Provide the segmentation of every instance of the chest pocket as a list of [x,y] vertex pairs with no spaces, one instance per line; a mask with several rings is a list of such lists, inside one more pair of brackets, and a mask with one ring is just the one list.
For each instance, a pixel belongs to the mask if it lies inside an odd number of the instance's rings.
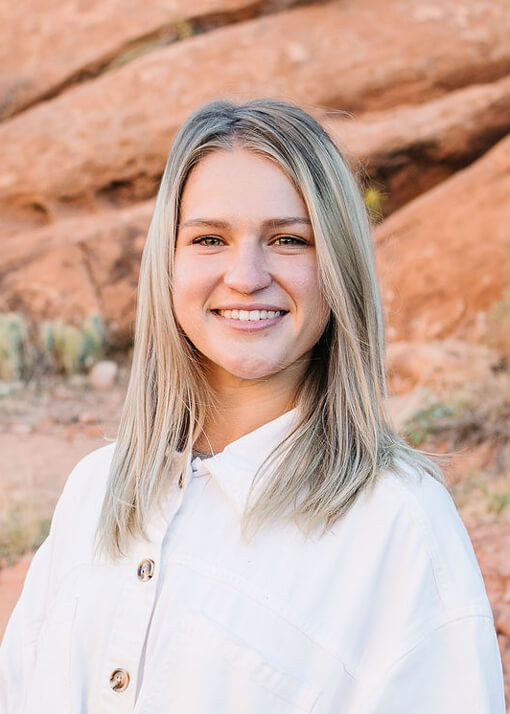
[[143,695],[136,710],[137,714],[186,712],[186,714],[284,714],[312,713],[319,698],[319,693],[292,675],[282,671],[257,651],[227,631],[219,624],[199,612],[187,613],[172,648],[173,655],[165,664],[164,671],[160,670],[158,679],[161,684],[166,683],[164,692],[160,689],[158,697],[146,699]]

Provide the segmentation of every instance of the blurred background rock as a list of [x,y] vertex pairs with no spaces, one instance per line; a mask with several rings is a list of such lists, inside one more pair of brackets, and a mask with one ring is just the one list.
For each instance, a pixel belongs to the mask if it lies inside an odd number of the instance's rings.
[[451,455],[444,470],[479,555],[496,617],[502,653],[510,665],[510,16],[508,0],[332,0],[325,2],[278,0],[27,0],[0,6],[0,439],[3,457],[0,496],[0,631],[33,550],[44,536],[55,500],[70,469],[82,455],[114,437],[129,369],[139,263],[155,196],[172,139],[186,115],[199,105],[218,96],[240,100],[271,95],[299,103],[326,125],[356,172],[374,225],[374,244],[386,311],[388,338],[389,411],[399,429],[418,447]]

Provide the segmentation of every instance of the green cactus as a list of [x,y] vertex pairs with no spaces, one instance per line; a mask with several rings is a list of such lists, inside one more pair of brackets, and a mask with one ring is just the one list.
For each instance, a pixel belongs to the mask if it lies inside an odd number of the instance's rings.
[[80,366],[86,368],[90,367],[104,356],[106,337],[106,329],[102,317],[98,314],[94,314],[89,317],[82,326],[82,342],[80,356]]
[[58,348],[58,354],[62,368],[66,374],[71,374],[80,370],[80,358],[83,338],[80,329],[72,325],[64,324],[59,337]]
[[22,378],[26,364],[27,340],[28,331],[26,323],[23,317],[19,314],[11,312],[0,315],[0,379],[4,381],[14,381]]
[[90,368],[93,364],[104,356],[106,339],[106,329],[101,315],[93,313],[83,324],[80,328],[65,323],[61,320],[45,321],[40,325],[39,336],[40,347],[50,358],[54,370],[70,374]]
[[68,324],[61,319],[42,321],[37,329],[29,328],[26,319],[18,313],[0,313],[0,381],[7,382],[26,380],[53,372],[62,372],[68,375],[89,369],[93,364],[105,356],[107,333],[104,321],[100,314],[91,314],[80,327]]
[[49,321],[43,321],[39,327],[39,341],[43,354],[50,358],[52,365],[54,362],[55,346],[56,342],[55,333],[55,324]]

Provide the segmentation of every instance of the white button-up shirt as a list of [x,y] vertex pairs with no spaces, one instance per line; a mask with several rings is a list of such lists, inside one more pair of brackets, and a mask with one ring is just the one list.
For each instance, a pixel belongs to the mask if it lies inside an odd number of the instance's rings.
[[227,446],[220,455],[190,464],[183,488],[173,487],[162,511],[149,523],[148,539],[135,542],[125,557],[113,565],[94,560],[93,543],[114,444],[89,453],[73,470],[57,506],[49,536],[34,557],[20,601],[12,615],[0,652],[0,714],[256,714],[309,712],[329,714],[504,714],[501,664],[490,606],[468,535],[445,488],[430,477],[420,478],[413,472],[383,474],[373,490],[361,496],[346,516],[325,534],[307,538],[290,521],[265,526],[250,543],[240,539],[240,518],[256,468],[287,432],[294,416],[293,410]]

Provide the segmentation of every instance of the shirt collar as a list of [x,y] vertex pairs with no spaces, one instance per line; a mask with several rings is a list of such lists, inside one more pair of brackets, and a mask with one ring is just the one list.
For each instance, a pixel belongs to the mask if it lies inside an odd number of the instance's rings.
[[209,471],[232,504],[239,515],[243,513],[250,487],[256,472],[277,445],[290,433],[295,421],[297,409],[295,408],[227,445],[223,451],[207,459],[194,458],[193,464],[199,472]]

